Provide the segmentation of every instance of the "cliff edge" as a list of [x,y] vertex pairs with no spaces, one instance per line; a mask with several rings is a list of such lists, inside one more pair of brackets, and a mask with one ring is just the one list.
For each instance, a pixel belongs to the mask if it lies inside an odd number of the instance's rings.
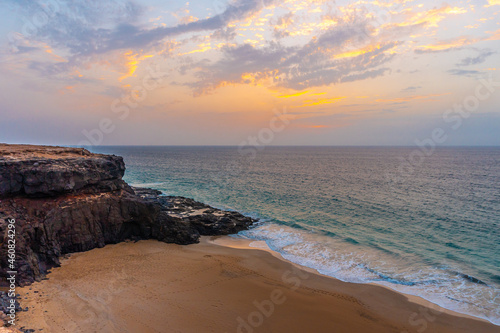
[[5,284],[10,269],[8,259],[9,223],[15,225],[16,259],[15,263],[17,274],[16,284],[25,285],[42,279],[51,268],[59,265],[59,258],[68,253],[84,251],[129,239],[155,239],[169,243],[186,244],[196,243],[201,235],[225,235],[247,229],[255,220],[235,212],[218,210],[188,198],[163,196],[160,191],[132,188],[122,179],[126,167],[121,156],[94,154],[85,149],[42,146],[0,144],[0,276]]

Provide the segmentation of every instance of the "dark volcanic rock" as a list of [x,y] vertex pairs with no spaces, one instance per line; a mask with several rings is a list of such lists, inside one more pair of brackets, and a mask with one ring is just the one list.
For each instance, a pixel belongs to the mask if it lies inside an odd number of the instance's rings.
[[[18,301],[18,295],[13,295],[12,299],[7,292],[0,291],[0,323],[4,326],[11,325],[7,322],[12,319],[11,315],[15,315],[15,313],[23,311]],[[13,329],[12,332],[16,332]]]
[[23,310],[18,301],[17,302],[18,297],[13,295],[12,294],[13,298],[10,298],[6,292],[2,291],[0,291],[0,312],[7,313],[9,312],[9,308],[11,305],[11,299],[15,300],[14,301],[14,305],[13,307],[16,312],[24,311]]
[[[94,192],[109,191],[126,188],[128,186],[121,179],[125,171],[125,165],[121,156],[93,154],[84,149],[78,148],[46,147],[29,146],[0,145],[0,197],[22,195],[42,197],[81,190],[87,187]],[[30,147],[24,149],[16,147]]]
[[133,188],[136,194],[151,203],[159,205],[161,208],[160,218],[169,218],[169,224],[181,223],[188,226],[193,232],[197,232],[200,235],[226,235],[236,233],[246,229],[256,221],[235,211],[225,211],[217,209],[189,198],[169,196],[163,196],[160,191],[150,189],[138,188]]
[[221,211],[187,198],[163,196],[158,190],[131,188],[122,179],[125,169],[122,157],[93,154],[84,149],[34,146],[0,145],[0,234],[2,238],[0,246],[0,276],[5,284],[7,266],[8,219],[15,218],[16,234],[16,254],[17,284],[24,285],[43,278],[51,267],[58,266],[60,256],[73,252],[84,251],[129,239],[155,239],[169,243],[190,244],[198,242],[200,235],[225,235],[246,229],[255,221],[236,212]]

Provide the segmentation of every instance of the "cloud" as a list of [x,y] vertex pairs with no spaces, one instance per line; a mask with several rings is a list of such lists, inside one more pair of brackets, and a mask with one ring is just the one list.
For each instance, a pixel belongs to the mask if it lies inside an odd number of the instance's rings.
[[401,92],[415,92],[417,90],[422,88],[422,86],[410,86],[406,88],[401,90]]
[[480,52],[479,50],[479,55],[475,57],[468,57],[461,60],[462,61],[456,65],[459,67],[461,67],[475,65],[485,62],[488,57],[494,54],[496,54],[496,52],[489,50],[481,50]]
[[131,51],[130,51],[124,54],[126,60],[125,65],[127,69],[126,73],[119,78],[119,81],[122,81],[127,78],[133,76],[140,62],[141,61],[145,59],[153,57],[153,55],[143,55],[139,56],[139,54],[135,54]]
[[18,46],[13,46],[10,51],[10,53],[18,55],[23,54],[35,52],[40,50],[40,48],[38,47],[32,46],[16,45]]
[[220,29],[225,27],[231,22],[235,20],[240,20],[256,13],[273,2],[275,0],[239,0],[227,6],[224,12],[213,17],[171,27],[160,27],[152,29],[142,29],[132,25],[124,24],[119,26],[112,31],[108,31],[103,39],[104,43],[102,47],[94,52],[106,52],[117,49],[144,48],[152,45],[168,37],[186,33]]
[[31,1],[22,0],[16,2],[21,15],[25,18],[26,23],[21,32],[27,39],[44,40],[53,47],[62,47],[73,53],[80,52],[86,52],[99,49],[100,43],[109,32],[109,28],[104,27],[132,24],[137,21],[143,11],[142,7],[131,1],[111,0],[88,3],[89,2],[62,2],[57,0]]
[[[151,29],[141,27],[137,22],[145,8],[130,0],[113,0],[86,2],[61,2],[57,0],[38,0],[32,1],[22,0],[14,3],[23,12],[23,16],[29,18],[46,12],[45,5],[47,1],[54,4],[48,14],[46,24],[40,24],[32,27],[29,34],[23,34],[25,39],[46,41],[52,48],[63,50],[68,56],[66,64],[44,64],[51,69],[43,70],[43,74],[63,72],[92,60],[100,56],[118,51],[148,49],[154,47],[163,47],[163,40],[185,33],[214,30],[214,38],[231,38],[235,33],[225,27],[234,20],[239,20],[254,14],[275,0],[237,0],[233,2],[221,13],[212,17],[191,22],[183,23],[170,27],[158,27]],[[44,67],[34,63],[32,68]]]
[[410,17],[403,22],[392,24],[398,27],[411,26],[415,26],[422,25],[428,28],[432,27],[437,28],[440,22],[448,16],[467,13],[467,10],[464,8],[456,7],[452,7],[448,5],[443,5],[442,7],[420,12],[415,13],[411,11],[409,13]]
[[487,7],[488,7],[496,5],[500,5],[500,0],[488,0],[488,5],[484,6]]
[[[377,12],[371,13],[364,1],[347,6],[328,6],[323,12],[316,6],[306,6],[307,2],[293,1],[273,11],[276,0],[233,0],[211,17],[194,19],[188,10],[184,10],[174,26],[142,25],[140,20],[148,8],[133,0],[111,0],[84,2],[63,2],[57,0],[8,1],[24,11],[27,18],[43,10],[45,2],[58,3],[53,8],[49,23],[38,27],[27,39],[42,40],[54,51],[49,58],[33,57],[28,67],[40,71],[43,76],[55,76],[72,72],[75,68],[90,69],[93,64],[104,64],[121,73],[117,78],[122,80],[134,75],[135,68],[148,56],[169,48],[161,60],[174,55],[175,68],[180,75],[190,75],[185,79],[174,78],[177,84],[190,86],[196,94],[206,93],[225,85],[236,84],[264,85],[271,88],[285,88],[300,91],[318,87],[377,78],[392,73],[389,64],[398,54],[413,49],[413,39],[405,44],[397,39],[406,39],[415,30],[435,27],[448,16],[466,13],[467,9],[445,5],[426,10],[421,6],[400,8],[401,12],[390,11],[394,23],[374,25]],[[414,52],[418,54],[457,50],[483,39],[461,37],[418,47]],[[467,66],[481,63],[493,53],[482,53],[475,57],[464,58],[457,66]],[[20,44],[15,50],[19,53],[32,53],[36,44]],[[298,8],[318,14],[311,21]],[[375,0],[374,5],[391,8],[391,4]],[[290,35],[299,31],[308,31],[292,41]],[[492,32],[488,40],[497,38],[498,32]],[[266,43],[265,39],[274,35],[277,39]],[[243,28],[243,23],[253,22],[253,26]],[[404,18],[404,22],[397,23],[396,18]],[[173,49],[166,44],[176,43]],[[397,1],[404,4],[411,1]],[[282,10],[291,7],[292,11]],[[324,1],[313,1],[318,4]],[[50,51],[40,48],[44,52]]]
[[270,86],[303,90],[308,88],[361,80],[378,77],[390,72],[388,68],[380,68],[380,66],[392,60],[395,55],[393,49],[401,43],[397,41],[381,42],[371,45],[368,37],[365,33],[367,21],[349,17],[340,22],[335,27],[331,27],[317,37],[300,46],[285,46],[279,42],[270,42],[266,46],[258,48],[250,44],[222,47],[222,58],[214,62],[206,60],[198,63],[195,67],[200,69],[194,73],[198,81],[190,84],[197,94],[208,92],[222,86],[229,84],[245,83],[250,74],[259,79],[253,84],[267,80]]
[[209,91],[229,83],[238,83],[243,82],[245,74],[252,73],[261,79],[268,78],[267,73],[277,66],[281,64],[288,54],[294,52],[296,48],[290,47],[285,47],[272,41],[268,46],[258,49],[249,44],[245,44],[240,46],[222,46],[223,58],[215,63],[204,60],[198,63],[194,67],[201,69],[193,74],[199,80],[189,85],[194,88],[196,93],[201,93]]
[[428,95],[416,95],[412,96],[404,97],[389,99],[377,99],[376,102],[383,103],[404,103],[417,100],[428,101],[434,101],[433,97],[438,97],[443,96],[449,94],[432,94]]
[[296,97],[307,94],[310,92],[308,91],[304,91],[302,92],[295,93],[293,94],[283,95],[277,96],[280,98],[287,98]]
[[479,42],[486,41],[495,41],[500,39],[500,29],[494,31],[486,31],[490,35],[489,37],[475,38],[463,36],[450,40],[441,41],[437,43],[433,44],[425,45],[421,46],[415,50],[415,53],[420,54],[428,53],[447,52],[455,50],[460,50],[464,48],[464,46],[471,45]]
[[447,72],[452,75],[470,77],[475,77],[482,74],[482,72],[474,70],[469,70],[455,69],[451,69],[453,70],[448,70]]
[[469,45],[475,43],[480,40],[472,38],[461,36],[463,37],[456,38],[451,40],[441,41],[437,43],[425,45],[421,46],[415,50],[415,53],[420,54],[428,53],[447,52],[454,50],[458,50],[463,48],[464,46]]
[[286,37],[290,35],[290,32],[286,29],[294,23],[294,18],[293,20],[294,14],[290,12],[286,14],[277,18],[276,21],[272,22],[274,26],[274,31],[273,33],[275,38],[279,38],[278,39]]
[[346,98],[345,96],[339,96],[341,97],[326,98],[322,98],[314,100],[305,100],[303,105],[297,106],[298,107],[302,107],[315,106],[319,105],[336,103]]
[[217,40],[230,41],[234,39],[237,35],[237,33],[234,27],[228,27],[226,28],[222,28],[217,30],[213,33],[211,34],[210,39],[213,40]]
[[358,74],[353,74],[345,76],[339,80],[341,81],[339,82],[350,82],[368,79],[369,78],[374,78],[385,75],[385,74],[390,72],[390,68],[379,68],[381,69],[373,70],[368,70]]

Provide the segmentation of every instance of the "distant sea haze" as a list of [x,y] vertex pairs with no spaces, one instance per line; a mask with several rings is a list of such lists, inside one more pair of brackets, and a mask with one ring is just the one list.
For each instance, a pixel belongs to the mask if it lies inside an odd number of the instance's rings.
[[407,294],[417,295],[449,309],[483,318],[500,326],[500,148],[438,148],[410,168],[401,165],[416,148],[390,147],[267,147],[250,158],[239,153],[237,147],[117,147],[92,147],[93,152],[111,153],[123,156],[127,167],[125,180],[131,184],[159,189],[166,194],[190,197],[221,208],[234,209],[261,219],[259,225],[237,236],[258,240],[265,240],[271,248],[293,262],[316,269],[322,273],[346,281],[358,283],[377,283]]

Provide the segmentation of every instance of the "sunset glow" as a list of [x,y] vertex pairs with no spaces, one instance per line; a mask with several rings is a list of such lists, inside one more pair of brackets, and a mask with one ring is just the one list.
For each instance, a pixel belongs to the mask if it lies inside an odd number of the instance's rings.
[[[273,110],[286,108],[297,117],[272,143],[280,145],[316,144],[321,145],[412,144],[416,138],[427,136],[439,123],[446,111],[474,92],[481,78],[499,81],[500,2],[496,0],[437,2],[404,0],[394,1],[299,1],[249,0],[184,2],[178,1],[104,1],[81,5],[56,0],[44,1],[3,1],[0,56],[2,119],[0,141],[25,141],[26,136],[34,143],[58,143],[79,144],[105,118],[112,122],[114,130],[104,134],[101,144],[210,144],[237,145],[248,136],[266,126],[273,116]],[[490,98],[483,101],[462,129],[451,134],[449,144],[460,144],[472,138],[474,144],[500,144],[496,129],[500,126],[499,93]],[[26,132],[20,135],[17,124],[22,122]],[[310,132],[311,127],[322,131]]]

